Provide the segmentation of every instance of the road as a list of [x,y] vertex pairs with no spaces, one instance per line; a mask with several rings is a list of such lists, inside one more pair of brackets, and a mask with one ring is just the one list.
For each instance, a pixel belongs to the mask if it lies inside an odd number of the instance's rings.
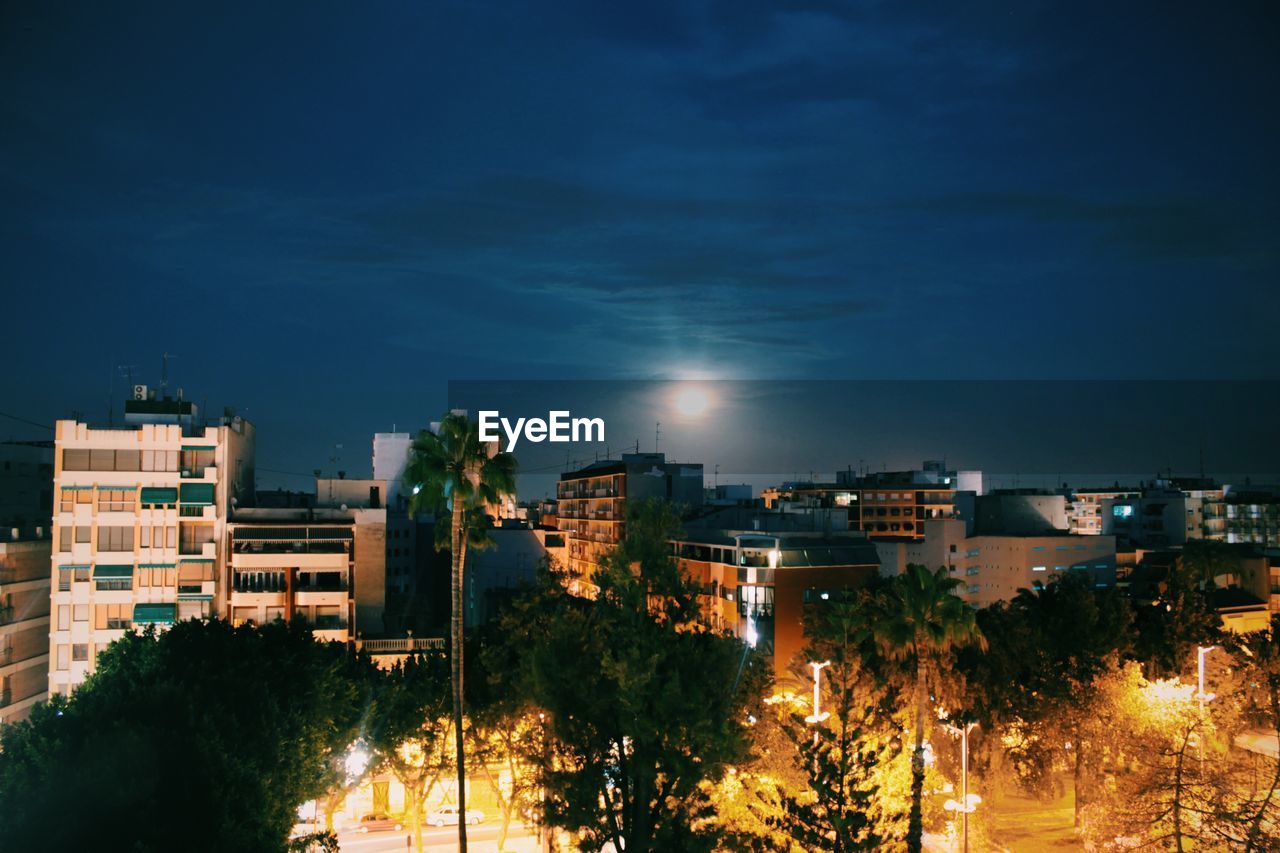
[[[411,833],[407,830],[399,832],[390,831],[365,833],[353,832],[342,832],[338,834],[340,850],[355,853],[392,853],[396,851],[412,850]],[[498,821],[492,820],[480,825],[468,827],[468,848],[476,853],[496,853],[500,825]],[[456,850],[457,826],[439,828],[423,827],[424,850],[440,853]],[[533,853],[537,848],[534,834],[522,825],[513,821],[507,839],[505,849],[514,853]]]

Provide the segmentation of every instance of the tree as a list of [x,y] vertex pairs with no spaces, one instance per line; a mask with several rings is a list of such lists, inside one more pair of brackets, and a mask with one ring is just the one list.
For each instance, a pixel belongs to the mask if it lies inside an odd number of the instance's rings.
[[[331,758],[345,753],[359,730],[371,664],[340,645],[317,643],[303,626],[276,623],[257,628],[216,621],[179,623],[164,632],[127,633],[100,654],[94,672],[70,699],[58,696],[36,708],[30,718],[0,731],[0,812],[7,848],[27,850],[116,849],[153,852],[172,849],[176,838],[189,850],[278,850],[284,847],[302,803],[322,795],[330,782]],[[75,820],[67,820],[67,803],[75,803]]]
[[748,697],[760,694],[764,667],[739,639],[709,630],[698,619],[697,588],[681,577],[668,546],[679,526],[666,503],[646,502],[629,506],[625,537],[592,580],[599,592],[592,601],[572,596],[565,590],[563,574],[544,565],[536,587],[517,597],[502,623],[502,632],[518,664],[517,682],[520,696],[546,717],[546,744],[533,755],[538,785],[545,793],[543,822],[576,832],[583,849],[598,850],[610,842],[619,850],[695,850],[711,848],[706,781],[715,781],[748,755]]
[[955,649],[971,645],[986,649],[986,641],[976,624],[973,610],[952,592],[961,582],[950,577],[945,566],[933,572],[923,565],[909,564],[903,574],[896,576],[884,592],[882,617],[876,620],[874,630],[883,653],[891,660],[899,662],[911,671],[914,678],[913,702],[914,706],[911,802],[907,843],[910,851],[917,853],[921,850],[923,837],[923,817],[922,806],[925,771],[924,739],[926,726],[931,724],[928,702],[928,687],[931,674],[935,681],[939,679],[941,659]]
[[896,814],[880,795],[884,772],[899,751],[901,729],[894,724],[881,679],[873,677],[866,663],[873,658],[872,608],[869,595],[847,591],[807,612],[805,626],[808,643],[795,668],[803,675],[809,661],[822,664],[819,674],[821,714],[807,702],[783,715],[783,730],[799,752],[799,765],[807,779],[803,792],[783,794],[777,823],[805,850],[849,851],[879,849],[892,835]]
[[423,848],[422,823],[424,805],[438,779],[452,768],[448,745],[448,735],[451,729],[449,677],[443,657],[438,655],[411,656],[387,675],[376,697],[369,729],[369,739],[374,752],[376,764],[394,775],[404,788],[408,823],[418,851]]
[[511,657],[512,649],[498,639],[493,629],[482,632],[479,638],[479,654],[470,655],[467,660],[478,660],[481,669],[476,677],[468,677],[468,735],[473,763],[478,763],[492,790],[501,815],[498,849],[504,848],[511,821],[516,817],[528,818],[536,816],[539,804],[535,765],[530,757],[541,754],[545,716],[521,698],[511,676],[519,667],[519,660]]
[[[1272,743],[1280,745],[1280,616],[1274,614],[1268,630],[1247,635],[1241,638],[1232,650],[1246,721],[1267,734]],[[1249,773],[1248,798],[1240,810],[1242,829],[1239,840],[1246,851],[1269,849],[1269,829],[1280,825],[1280,756],[1260,756],[1255,760],[1262,765],[1258,774]]]
[[[515,492],[515,462],[510,453],[500,453],[497,442],[481,442],[477,424],[459,414],[449,413],[442,418],[438,432],[422,431],[413,443],[404,482],[413,484],[409,510],[412,515],[425,509],[449,514],[449,547],[451,559],[451,674],[459,811],[465,818],[464,671],[464,571],[467,548],[486,544],[489,538],[483,534],[487,512]],[[466,819],[458,822],[459,850],[466,851]]]

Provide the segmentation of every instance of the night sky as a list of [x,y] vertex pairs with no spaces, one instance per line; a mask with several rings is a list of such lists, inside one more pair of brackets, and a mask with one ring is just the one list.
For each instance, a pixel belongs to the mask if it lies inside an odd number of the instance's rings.
[[[5,4],[0,32],[0,262],[3,266],[3,412],[46,424],[75,410],[105,422],[109,389],[122,398],[121,364],[155,387],[168,350],[172,386],[216,413],[231,404],[259,425],[259,466],[286,472],[339,467],[367,474],[371,432],[422,426],[444,408],[446,380],[482,378],[1280,378],[1276,344],[1280,245],[1280,14],[1272,3],[759,4],[673,3]],[[40,437],[40,429],[0,418],[0,437]]]

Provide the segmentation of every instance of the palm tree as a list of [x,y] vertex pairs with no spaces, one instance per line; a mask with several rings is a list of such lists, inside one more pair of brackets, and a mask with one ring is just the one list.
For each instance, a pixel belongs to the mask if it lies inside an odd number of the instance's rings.
[[922,846],[922,803],[925,766],[924,755],[924,737],[928,711],[927,707],[929,673],[937,670],[939,659],[953,649],[973,644],[985,650],[986,642],[976,623],[974,611],[952,592],[961,582],[950,577],[945,566],[935,572],[922,565],[909,564],[903,574],[894,578],[885,593],[883,618],[878,620],[874,630],[879,645],[888,659],[914,667],[914,694],[915,716],[912,764],[912,797],[908,835],[908,851],[919,853]]
[[468,547],[484,547],[492,541],[486,532],[491,526],[487,512],[515,493],[515,461],[511,454],[499,452],[498,443],[480,441],[477,425],[461,414],[451,413],[443,417],[437,432],[422,430],[413,443],[404,481],[413,485],[409,507],[410,515],[426,510],[450,514],[449,539],[444,542],[442,525],[437,527],[437,548],[448,547],[451,555],[451,671],[456,755],[457,759],[459,820],[458,827],[459,850],[466,851],[466,824],[463,713],[464,566]]

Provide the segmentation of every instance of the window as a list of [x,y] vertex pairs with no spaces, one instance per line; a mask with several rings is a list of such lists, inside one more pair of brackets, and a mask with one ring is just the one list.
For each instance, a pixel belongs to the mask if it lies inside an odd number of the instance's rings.
[[135,492],[130,490],[108,489],[98,489],[98,512],[105,512],[111,511],[118,512],[126,512],[133,511],[135,507]]
[[91,540],[91,528],[88,526],[77,526],[75,529],[75,543],[89,543]]
[[177,472],[178,468],[178,451],[150,450],[143,450],[141,454],[141,471]]
[[70,471],[89,471],[90,457],[88,449],[68,449],[63,451],[63,470]]
[[140,470],[140,451],[136,450],[117,450],[115,453],[115,471],[131,471],[135,472]]
[[1047,571],[1047,566],[1033,566],[1031,571],[1038,572],[1043,572]]
[[95,628],[110,630],[126,629],[131,627],[131,619],[132,605],[125,603],[116,604],[96,605],[95,610]]
[[71,647],[71,657],[73,661],[88,661],[88,644],[73,644]]
[[979,567],[970,567],[966,569],[966,575],[970,576],[975,575],[979,573]]
[[66,670],[69,668],[70,648],[68,645],[58,645],[56,652],[56,668],[59,670]]
[[967,589],[968,593],[973,594],[978,593],[980,589],[980,585],[976,584],[970,584]]
[[57,630],[69,630],[71,626],[70,605],[59,605],[57,608]]
[[75,503],[76,491],[63,488],[60,493],[60,512],[72,512]]
[[97,550],[104,552],[113,552],[132,551],[134,547],[134,528],[130,526],[108,526],[98,528],[98,543]]
[[58,575],[58,590],[64,592],[69,591],[71,588],[72,572],[64,570],[59,570]]
[[72,551],[72,538],[73,528],[69,526],[59,526],[59,551],[64,553]]
[[73,579],[76,583],[87,582],[90,580],[90,569],[87,567],[78,567],[72,571],[74,572]]
[[132,578],[105,578],[95,580],[95,589],[101,591],[119,591],[132,589]]
[[91,449],[89,452],[89,470],[94,471],[111,471],[115,470],[115,451],[108,449]]

